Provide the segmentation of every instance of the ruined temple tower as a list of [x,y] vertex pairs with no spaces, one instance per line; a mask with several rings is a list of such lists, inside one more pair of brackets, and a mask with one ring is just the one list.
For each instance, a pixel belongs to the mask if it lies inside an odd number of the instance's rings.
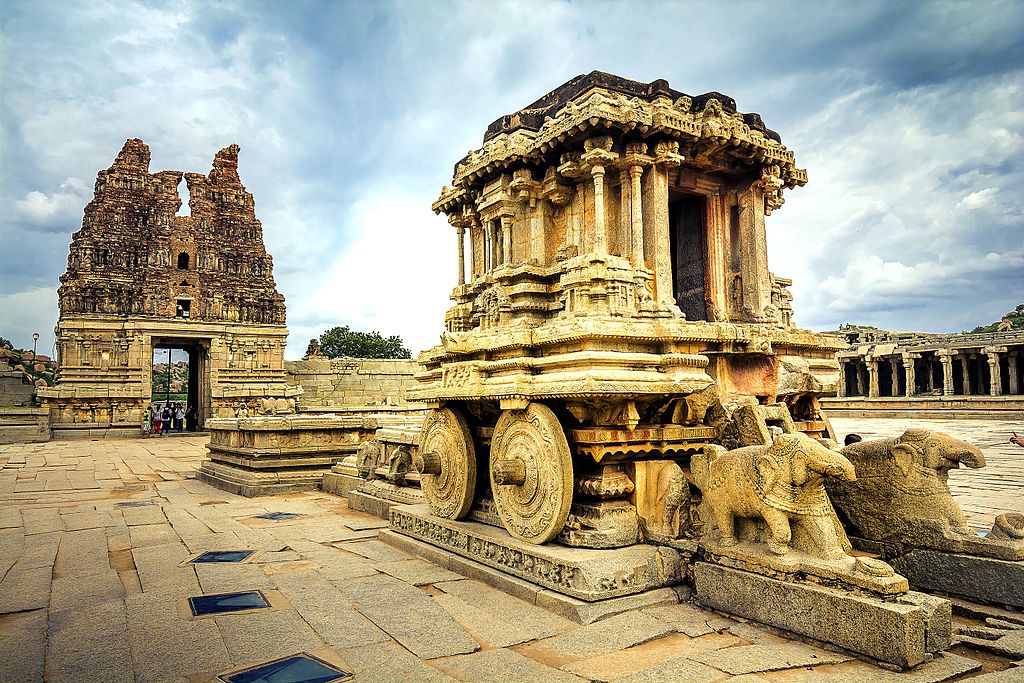
[[[264,248],[261,222],[256,218],[253,198],[241,183],[237,168],[239,147],[234,144],[217,152],[209,175],[176,171],[149,172],[150,150],[140,139],[128,139],[110,168],[98,172],[93,200],[86,206],[81,229],[73,235],[67,267],[59,289],[60,316],[56,331],[60,373],[57,386],[40,390],[40,399],[50,407],[53,432],[66,436],[138,431],[142,409],[152,401],[153,348],[180,348],[190,355],[189,395],[200,419],[229,414],[236,403],[262,396],[285,397],[297,392],[286,385],[283,357],[287,334],[284,298],[276,289],[272,273],[272,258]],[[182,204],[177,190],[183,176],[188,188],[190,215],[176,216]]]

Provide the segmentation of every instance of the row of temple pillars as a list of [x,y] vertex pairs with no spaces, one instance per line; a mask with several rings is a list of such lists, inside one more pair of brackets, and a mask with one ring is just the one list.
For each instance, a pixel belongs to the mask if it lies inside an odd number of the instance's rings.
[[[479,230],[470,228],[471,254],[476,252],[475,240],[483,238],[484,273],[491,273],[496,267],[510,262],[512,255],[512,217],[503,217],[489,222]],[[461,221],[456,227],[457,234],[458,264],[457,284],[462,285],[466,283],[466,258],[465,239],[466,227]]]
[[[644,173],[644,165],[632,164],[620,169],[620,179],[623,196],[622,204],[630,229],[630,245],[633,263],[641,267],[645,266],[645,258],[642,193],[641,179]],[[512,262],[512,228],[513,220],[510,215],[488,221],[485,226],[470,227],[470,254],[476,253],[475,239],[483,239],[483,274],[489,273],[499,266]],[[605,223],[604,179],[606,171],[604,165],[596,164],[590,168],[594,188],[595,204],[594,212],[595,224],[594,251],[602,256],[607,253],[607,231]],[[460,286],[466,283],[466,251],[465,242],[466,224],[474,224],[459,217],[452,221],[456,226],[458,251],[457,282]],[[531,234],[531,245],[544,235]],[[536,222],[543,221],[542,217],[536,216],[531,221]],[[479,274],[474,272],[472,278]]]
[[1020,395],[1024,392],[1024,365],[1019,348],[985,347],[979,351],[941,349],[931,353],[905,353],[880,359],[868,355],[861,359],[840,359],[840,372],[837,392],[840,397],[854,396],[883,397],[930,395],[940,389],[943,396],[964,395]]

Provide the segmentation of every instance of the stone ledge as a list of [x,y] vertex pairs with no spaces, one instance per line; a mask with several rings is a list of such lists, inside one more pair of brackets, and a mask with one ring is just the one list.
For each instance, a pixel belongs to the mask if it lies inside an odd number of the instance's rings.
[[324,474],[329,471],[329,467],[292,469],[281,471],[260,472],[218,462],[204,461],[196,475],[197,479],[216,488],[247,497],[252,497],[308,491],[319,488]]
[[538,586],[450,551],[425,543],[390,530],[382,530],[377,538],[385,543],[467,577],[485,583],[514,597],[544,608],[578,623],[587,624],[629,611],[679,603],[679,594],[672,588],[660,588],[630,595],[596,601],[583,601]]
[[1024,561],[1012,561],[924,549],[916,549],[890,561],[891,566],[909,579],[912,587],[918,589],[960,595],[971,599],[1024,608]]
[[890,602],[805,583],[785,582],[744,571],[697,561],[693,567],[694,583],[698,602],[703,605],[751,619],[801,635],[832,644],[862,655],[903,668],[914,666],[928,660],[931,651],[947,647],[951,640],[950,604],[944,600],[912,593],[906,601]]
[[325,492],[340,496],[345,496],[351,491],[353,491],[366,480],[359,477],[345,474],[333,471],[329,471],[323,475],[322,488]]
[[598,550],[568,547],[553,543],[537,546],[513,538],[503,529],[475,522],[446,520],[432,516],[426,505],[392,507],[390,511],[390,530],[479,562],[558,593],[589,602],[638,593],[652,589],[666,587],[678,582],[680,574],[680,554],[672,548],[641,544],[618,549]]

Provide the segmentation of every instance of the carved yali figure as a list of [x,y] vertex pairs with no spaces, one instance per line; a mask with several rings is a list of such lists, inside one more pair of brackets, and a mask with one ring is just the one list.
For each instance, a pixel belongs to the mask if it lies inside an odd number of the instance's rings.
[[382,454],[382,449],[380,443],[373,441],[367,441],[359,445],[357,452],[357,470],[360,477],[370,480],[378,478],[375,470],[379,466]]
[[1000,515],[987,539],[980,539],[967,524],[965,516],[948,489],[948,472],[963,465],[975,469],[985,466],[984,454],[977,447],[943,433],[924,429],[908,429],[900,437],[865,441],[845,447],[842,452],[855,466],[859,476],[857,482],[828,482],[829,494],[852,534],[859,538],[884,544],[887,555],[898,554],[905,548],[917,547],[988,554],[984,548],[1013,542],[1023,545],[1020,522],[1015,524],[1013,515]]
[[710,446],[691,459],[691,472],[717,527],[718,543],[724,546],[736,545],[735,517],[764,519],[770,532],[767,548],[776,555],[785,555],[789,549],[794,526],[799,525],[810,543],[801,550],[831,560],[845,555],[848,544],[822,485],[827,477],[853,482],[856,478],[853,465],[844,457],[802,434],[780,434],[770,445],[745,447],[726,452],[722,447]]
[[389,481],[397,486],[404,486],[406,483],[406,476],[412,464],[412,457],[410,449],[404,445],[400,445],[393,449],[388,459],[388,464],[389,470],[387,476]]

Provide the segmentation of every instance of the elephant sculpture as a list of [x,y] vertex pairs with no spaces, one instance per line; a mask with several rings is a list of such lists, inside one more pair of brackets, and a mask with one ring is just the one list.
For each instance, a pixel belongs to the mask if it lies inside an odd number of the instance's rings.
[[[776,555],[785,555],[789,550],[795,528],[799,527],[803,540],[801,550],[826,559],[835,559],[846,555],[849,544],[826,495],[823,483],[828,478],[855,481],[855,467],[839,453],[802,434],[778,434],[770,444],[744,447],[729,451],[712,446],[691,459],[691,473],[718,530],[718,542],[724,546],[737,544],[736,517],[763,519],[769,530],[768,549]],[[711,532],[706,526],[705,535]]]
[[964,465],[972,469],[985,466],[984,454],[977,447],[943,433],[924,429],[907,429],[900,437],[857,442],[845,447],[841,451],[856,467],[858,478],[855,482],[828,482],[828,492],[851,534],[862,539],[879,543],[923,547],[945,547],[939,539],[961,537],[973,540],[978,538],[968,526],[962,511],[948,489],[948,471]]

